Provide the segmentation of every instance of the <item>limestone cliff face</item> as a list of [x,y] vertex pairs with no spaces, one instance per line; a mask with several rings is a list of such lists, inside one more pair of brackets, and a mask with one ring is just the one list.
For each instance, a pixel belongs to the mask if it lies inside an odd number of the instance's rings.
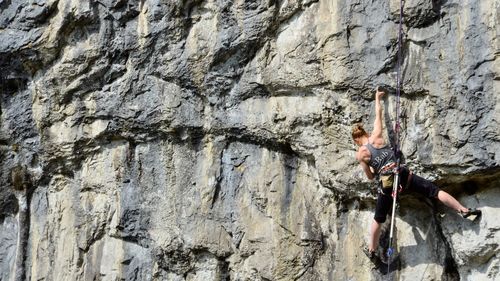
[[[363,121],[370,130],[373,117],[373,91],[375,84],[395,85],[399,1],[273,0],[99,0],[0,0],[0,70],[1,78],[0,161],[0,280],[382,280],[388,276],[396,280],[500,280],[500,208],[499,1],[445,1],[405,0],[404,8],[402,148],[409,166],[417,173],[434,181],[469,207],[481,207],[484,215],[477,221],[464,220],[452,210],[417,196],[403,195],[397,212],[395,241],[400,260],[399,268],[385,276],[373,269],[361,250],[368,237],[368,225],[373,215],[375,183],[368,182],[354,159],[355,148],[349,136],[352,123]],[[394,95],[384,100],[386,130],[389,137],[394,117]]]

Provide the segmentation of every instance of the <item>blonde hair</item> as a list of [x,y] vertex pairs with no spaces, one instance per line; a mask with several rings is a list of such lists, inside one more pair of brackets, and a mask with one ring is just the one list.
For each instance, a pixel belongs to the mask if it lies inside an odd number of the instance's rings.
[[352,128],[352,138],[355,139],[356,139],[363,136],[368,136],[368,135],[364,129],[362,123],[356,123]]

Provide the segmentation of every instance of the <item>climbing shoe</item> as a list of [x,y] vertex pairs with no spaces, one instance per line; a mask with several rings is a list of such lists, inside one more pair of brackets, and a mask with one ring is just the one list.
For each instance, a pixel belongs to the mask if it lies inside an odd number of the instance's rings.
[[372,251],[373,252],[369,251],[368,247],[364,247],[363,250],[363,251],[365,254],[370,260],[374,265],[375,268],[379,268],[380,266],[384,264],[380,258],[380,257],[376,255],[376,253]]
[[468,208],[468,211],[465,212],[461,211],[459,212],[462,217],[464,218],[468,218],[469,216],[473,216],[473,215],[477,217],[481,216],[482,213],[481,210],[476,209]]

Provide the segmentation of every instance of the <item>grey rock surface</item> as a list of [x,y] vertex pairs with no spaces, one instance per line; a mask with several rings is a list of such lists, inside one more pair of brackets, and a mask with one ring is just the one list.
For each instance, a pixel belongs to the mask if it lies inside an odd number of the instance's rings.
[[[0,0],[0,280],[384,280],[389,277],[401,280],[500,280],[500,226],[498,222],[500,173],[499,1],[404,1],[402,84],[402,150],[409,168],[436,183],[468,206],[481,208],[484,216],[474,221],[466,220],[441,204],[416,196],[402,195],[396,219],[396,250],[400,261],[397,269],[385,275],[374,269],[361,250],[367,242],[369,224],[373,215],[376,183],[366,180],[354,157],[355,147],[350,136],[351,124],[363,121],[369,130],[374,116],[373,90],[379,83],[395,87],[400,1],[258,0],[81,1],[59,0]],[[390,94],[384,101],[386,137],[392,139],[396,97]],[[387,246],[387,231],[383,231],[381,246]]]

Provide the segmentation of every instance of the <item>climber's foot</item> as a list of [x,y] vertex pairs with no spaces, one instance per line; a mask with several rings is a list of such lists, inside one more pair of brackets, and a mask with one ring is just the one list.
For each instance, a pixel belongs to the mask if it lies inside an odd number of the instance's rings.
[[467,218],[471,216],[475,216],[477,217],[481,216],[482,213],[481,210],[477,209],[468,208],[468,210],[466,211],[459,211],[459,213],[463,218]]
[[364,246],[363,251],[365,254],[370,260],[374,265],[375,268],[378,268],[382,266],[383,264],[382,260],[380,258],[374,251],[370,251],[366,246],[365,248]]

